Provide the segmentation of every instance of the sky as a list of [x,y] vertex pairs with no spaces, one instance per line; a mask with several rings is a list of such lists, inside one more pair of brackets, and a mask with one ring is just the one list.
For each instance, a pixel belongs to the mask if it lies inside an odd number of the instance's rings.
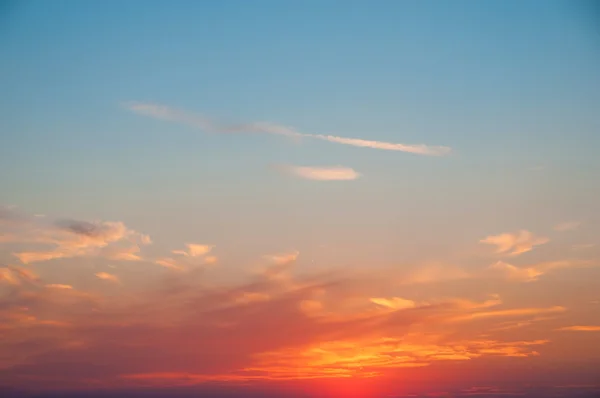
[[383,1],[255,1],[0,1],[0,392],[17,396],[148,396],[243,397],[458,397],[469,396],[590,397],[600,393],[600,36],[599,10],[588,1],[529,0]]

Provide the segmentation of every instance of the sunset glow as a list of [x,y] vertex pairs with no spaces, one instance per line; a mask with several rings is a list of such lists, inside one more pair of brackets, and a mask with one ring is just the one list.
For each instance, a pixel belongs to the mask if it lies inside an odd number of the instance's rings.
[[600,57],[596,29],[580,3],[559,1],[421,2],[385,1],[228,2],[94,1],[8,2],[0,4],[0,44],[3,50],[0,113],[0,397],[77,397],[366,398],[502,396],[592,398],[600,393]]

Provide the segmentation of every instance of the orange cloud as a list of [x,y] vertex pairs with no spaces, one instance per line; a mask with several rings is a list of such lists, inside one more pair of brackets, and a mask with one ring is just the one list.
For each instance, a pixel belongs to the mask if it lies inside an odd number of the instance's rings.
[[449,320],[453,321],[466,321],[481,318],[510,317],[518,317],[523,316],[565,312],[567,308],[560,306],[553,306],[555,307],[541,308],[517,308],[513,309],[479,312],[475,312],[454,317]]
[[170,257],[165,257],[157,259],[155,263],[167,268],[178,270],[183,270],[190,269],[202,265],[212,265],[217,263],[218,259],[215,255],[208,255],[213,249],[215,245],[200,244],[186,243],[186,250],[172,250],[173,255],[180,256],[176,258]]
[[416,305],[415,301],[405,299],[398,297],[393,297],[389,299],[385,298],[371,298],[370,301],[380,306],[395,310],[410,308],[414,308]]
[[0,282],[4,281],[6,283],[12,285],[20,285],[25,282],[34,282],[39,279],[38,275],[32,271],[21,267],[8,266],[0,268]]
[[172,254],[176,254],[185,256],[196,257],[203,256],[211,252],[215,245],[198,244],[186,243],[187,250],[174,250]]
[[579,267],[592,265],[592,263],[588,261],[557,261],[541,263],[526,267],[519,267],[500,261],[498,261],[490,266],[491,271],[496,271],[503,275],[506,279],[515,281],[526,282],[538,281],[539,277],[555,269]]
[[600,331],[600,326],[570,326],[568,327],[563,327],[556,330],[567,331]]
[[[380,272],[371,268],[366,273],[356,274],[346,269],[323,269],[316,275],[293,269],[299,257],[298,250],[264,256],[265,268],[244,281],[236,275],[236,283],[211,282],[209,273],[182,272],[178,273],[145,272],[145,264],[128,264],[126,268],[145,274],[142,283],[105,290],[93,285],[95,293],[83,291],[86,279],[74,290],[71,285],[50,283],[23,266],[0,268],[0,384],[44,386],[62,384],[71,387],[82,387],[91,379],[104,386],[149,384],[158,386],[199,384],[214,381],[238,382],[279,380],[390,378],[434,365],[427,372],[457,371],[452,364],[458,362],[484,366],[493,357],[502,357],[507,361],[545,355],[546,334],[555,329],[514,330],[540,320],[562,316],[566,308],[541,304],[514,300],[510,290],[502,290],[502,299],[488,290],[505,287],[490,283],[467,283],[477,272],[435,265],[408,272],[400,285],[398,274]],[[87,250],[93,246],[100,257],[94,261],[94,266],[103,266],[106,260],[129,254],[135,255],[143,240],[140,236],[119,239],[102,247],[99,243],[120,235],[110,226],[98,233],[93,226],[76,224],[82,239],[68,237],[75,232],[48,230],[43,239],[80,243]],[[212,262],[210,245],[186,244],[185,251],[155,260],[162,266],[183,269]],[[108,282],[119,282],[118,275],[99,271],[95,277]],[[564,266],[555,262],[530,267],[546,272]],[[453,281],[451,286],[423,286],[416,283]],[[521,273],[503,265],[503,272]],[[51,281],[60,281],[60,274],[54,274]],[[523,289],[521,285],[510,285],[511,289]],[[61,267],[42,267],[47,270]]]
[[47,284],[45,285],[47,288],[58,289],[72,289],[74,288],[70,285],[62,284]]
[[119,278],[116,275],[107,273],[105,272],[100,272],[95,274],[99,279],[105,280],[113,282],[119,282]]
[[[83,256],[105,256],[113,259],[131,261],[139,261],[139,244],[146,245],[152,242],[147,235],[141,234],[128,228],[121,222],[91,222],[71,220],[61,220],[53,224],[49,224],[36,220],[19,224],[17,230],[11,236],[11,242],[28,243],[53,247],[52,249],[32,250],[12,253],[23,263],[28,264],[62,258],[69,258]],[[130,246],[125,249],[118,247],[122,243],[126,243]]]
[[497,246],[496,253],[502,253],[514,256],[520,254],[530,251],[536,246],[547,243],[549,239],[545,237],[537,237],[527,230],[522,230],[515,233],[504,233],[499,235],[489,236],[479,241],[482,243],[489,244]]
[[276,265],[285,265],[290,263],[296,260],[300,254],[299,251],[291,251],[293,252],[286,253],[282,253],[269,255],[265,255],[264,257],[271,262]]
[[166,268],[170,268],[176,270],[183,270],[184,268],[183,266],[179,265],[178,265],[176,260],[172,258],[160,258],[155,261],[155,263],[162,266]]

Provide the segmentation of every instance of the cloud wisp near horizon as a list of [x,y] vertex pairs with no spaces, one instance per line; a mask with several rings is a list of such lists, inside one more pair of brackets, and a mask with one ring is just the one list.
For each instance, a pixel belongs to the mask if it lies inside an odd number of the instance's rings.
[[420,155],[435,156],[442,156],[451,153],[451,148],[446,146],[433,146],[422,144],[405,144],[335,136],[331,135],[301,133],[290,127],[268,122],[259,122],[235,124],[225,124],[219,123],[204,116],[173,108],[168,106],[151,103],[135,102],[130,101],[122,104],[125,109],[141,115],[171,122],[183,124],[211,133],[260,133],[284,136],[297,139],[308,138],[357,147],[406,152]]

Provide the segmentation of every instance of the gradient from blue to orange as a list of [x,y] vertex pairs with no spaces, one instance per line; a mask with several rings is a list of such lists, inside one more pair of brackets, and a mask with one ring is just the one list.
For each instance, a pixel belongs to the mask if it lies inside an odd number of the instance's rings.
[[[422,321],[436,337],[465,314],[502,305],[501,310],[533,309],[522,323],[466,326],[452,338],[499,342],[494,330],[514,326],[515,355],[526,340],[537,342],[531,380],[538,381],[558,363],[599,364],[598,327],[598,241],[600,237],[600,72],[600,40],[595,9],[585,2],[554,1],[302,1],[221,1],[55,1],[4,2],[0,9],[0,202],[6,223],[0,241],[1,288],[14,295],[31,281],[154,303],[161,295],[143,289],[179,277],[186,267],[212,265],[202,286],[245,286],[242,301],[261,306],[304,285],[276,267],[308,275],[362,273],[381,275],[341,288],[337,278],[329,300],[316,293],[299,299],[303,313],[319,326],[314,341],[340,355],[348,349],[326,339],[315,317],[351,317],[354,327],[364,308],[356,300],[399,312],[451,302],[461,314],[436,313]],[[293,338],[275,347],[245,351],[252,358],[273,351],[301,370],[303,357],[314,377],[316,363],[328,363]],[[0,380],[18,379],[20,360],[35,364],[37,356],[19,351],[16,339],[9,354],[0,358]],[[395,328],[396,335],[366,336],[359,333],[346,339],[375,357],[382,354],[380,338],[400,338]],[[449,147],[451,152],[435,156],[380,148],[384,143]],[[130,369],[125,373],[154,375],[168,385],[186,367],[179,363],[173,369]],[[443,350],[445,355],[459,355],[440,341],[420,337],[411,343],[414,351]],[[269,288],[244,296],[246,283],[258,274],[269,280]],[[469,389],[469,377],[454,367],[433,372],[438,364],[405,370],[430,375],[458,371]],[[347,137],[381,143],[377,149],[343,142]],[[218,371],[238,372],[241,359],[236,357]],[[564,383],[589,378],[584,371],[566,375]],[[39,344],[45,332],[34,332],[26,344]],[[107,249],[123,240],[138,248]],[[100,384],[121,387],[91,371]],[[486,352],[478,347],[469,361],[475,363]],[[82,225],[101,232],[81,236]],[[571,326],[588,326],[586,330],[556,331]],[[235,334],[222,344],[246,341]],[[36,273],[36,277],[19,275],[21,267]],[[202,265],[180,260],[204,257]],[[222,126],[245,126],[224,134]],[[59,255],[50,254],[46,245],[56,245]],[[486,320],[508,315],[483,313]],[[489,374],[505,365],[489,364]],[[205,383],[198,369],[192,379]],[[293,134],[277,132],[286,125]],[[195,243],[198,256],[185,243]],[[540,327],[552,315],[551,326]],[[195,330],[188,322],[182,330]]]

